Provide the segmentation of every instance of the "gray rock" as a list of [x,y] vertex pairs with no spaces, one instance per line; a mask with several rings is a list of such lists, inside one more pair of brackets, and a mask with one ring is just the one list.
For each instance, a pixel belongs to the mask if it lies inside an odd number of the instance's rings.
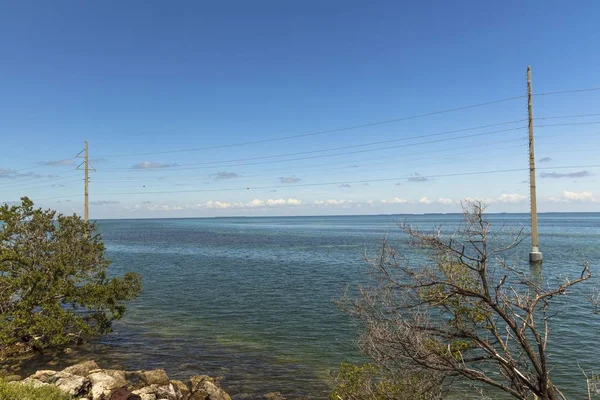
[[191,388],[191,394],[188,400],[231,400],[231,398],[224,390],[217,386],[214,379],[205,375],[197,375],[190,378]]
[[71,374],[80,376],[87,377],[91,371],[95,370],[99,370],[99,366],[97,365],[95,361],[91,360],[68,367],[62,370],[62,372],[70,373]]
[[178,397],[178,400],[183,399],[183,400],[187,399],[190,393],[189,389],[185,383],[179,380],[171,380],[170,382],[173,386]]
[[40,370],[35,373],[27,378],[28,379],[37,380],[46,383],[52,383],[58,379],[57,375],[57,371],[51,370]]
[[62,391],[67,393],[71,396],[79,396],[87,394],[91,386],[91,382],[89,378],[67,373],[61,372],[57,374],[58,378],[53,384]]
[[126,371],[125,374],[126,380],[128,381],[129,385],[130,388],[135,391],[143,388],[148,385],[146,383],[145,378],[142,371]]
[[144,387],[143,388],[136,390],[135,390],[131,393],[138,395],[143,400],[157,400],[157,398],[155,392],[158,385],[154,385],[150,386]]
[[88,378],[76,375],[63,371],[59,372],[51,370],[41,370],[30,376],[27,380],[35,381],[56,386],[62,391],[67,393],[72,396],[77,396],[86,394],[91,385],[90,381]]
[[148,393],[146,394],[141,394],[139,395],[141,400],[157,400],[156,395],[152,393]]
[[104,400],[103,397],[107,399],[111,396],[112,392],[128,384],[125,378],[125,372],[117,370],[95,370],[95,372],[91,372],[88,377],[92,385],[90,390],[90,394],[93,400]]
[[157,400],[156,395],[152,394],[144,394],[140,395],[141,400]]
[[144,371],[139,371],[147,385],[151,385],[155,384],[160,385],[169,385],[169,379],[166,373],[163,369],[154,369],[156,370]]
[[162,385],[157,387],[155,393],[157,398],[161,399],[170,400],[180,400],[180,399],[177,394],[173,385],[169,383],[168,385]]

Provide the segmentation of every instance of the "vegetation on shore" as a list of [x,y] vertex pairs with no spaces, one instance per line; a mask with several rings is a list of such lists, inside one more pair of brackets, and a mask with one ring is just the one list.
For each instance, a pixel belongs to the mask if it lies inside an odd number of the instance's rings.
[[12,206],[6,204],[0,207],[0,354],[12,348],[31,349],[41,349],[75,343],[94,335],[110,332],[112,321],[122,317],[126,309],[125,302],[134,299],[141,291],[141,277],[135,273],[128,273],[121,277],[109,277],[106,271],[111,262],[105,258],[105,247],[94,223],[90,223],[75,215],[66,216],[51,210],[35,209],[32,201],[24,197],[21,204]]
[[[346,393],[344,399],[369,399],[400,398],[407,399],[442,398],[444,390],[459,380],[483,398],[490,390],[503,392],[517,399],[557,400],[566,398],[551,379],[552,366],[547,356],[551,322],[557,311],[555,298],[568,294],[572,287],[590,279],[592,275],[586,262],[580,275],[560,282],[547,282],[528,269],[507,261],[504,255],[519,244],[525,236],[518,231],[503,245],[499,236],[491,236],[491,223],[484,218],[484,204],[468,202],[465,206],[464,225],[452,235],[439,230],[429,235],[407,225],[403,226],[413,244],[422,250],[428,261],[418,266],[409,265],[385,240],[377,257],[368,260],[377,281],[369,287],[362,287],[357,297],[345,296],[339,303],[341,308],[357,321],[360,328],[360,349],[370,360],[373,367],[352,369],[343,365],[335,392]],[[409,384],[411,390],[398,397],[395,388]],[[394,383],[382,387],[382,382]]]
[[71,400],[72,397],[53,386],[47,386],[37,387],[32,384],[19,384],[19,385],[4,381],[0,379],[0,399],[5,400]]

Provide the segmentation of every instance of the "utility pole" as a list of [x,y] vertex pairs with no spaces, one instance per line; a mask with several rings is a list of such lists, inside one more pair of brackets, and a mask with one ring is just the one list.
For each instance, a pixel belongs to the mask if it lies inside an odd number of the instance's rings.
[[533,108],[532,101],[531,66],[527,66],[528,112],[529,142],[529,159],[530,181],[531,222],[531,229],[532,247],[529,256],[530,263],[542,263],[542,254],[539,249],[538,229],[537,210],[535,171],[534,142]]
[[[76,168],[81,170],[81,166],[84,166],[84,220],[87,222],[89,219],[89,190],[88,192],[89,184],[89,172],[90,168],[88,146],[88,141],[85,141],[85,145],[84,149],[79,153],[77,157],[84,158],[84,161]],[[92,170],[96,170],[93,168],[92,166]]]
[[89,219],[89,194],[88,190],[89,182],[89,160],[88,145],[88,141],[85,141],[85,162],[84,195],[84,220],[87,222]]

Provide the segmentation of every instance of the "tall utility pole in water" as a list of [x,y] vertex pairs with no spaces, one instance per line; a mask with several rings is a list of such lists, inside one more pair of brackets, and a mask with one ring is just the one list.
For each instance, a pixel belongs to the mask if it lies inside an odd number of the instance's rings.
[[88,141],[85,141],[85,146],[84,150],[79,153],[77,157],[85,159],[77,168],[78,170],[83,164],[84,168],[84,220],[87,222],[89,219],[89,195],[88,191],[89,179],[89,160],[88,145]]
[[535,175],[534,139],[532,95],[531,72],[531,67],[527,66],[528,112],[529,142],[529,159],[530,181],[531,222],[531,228],[532,248],[529,254],[529,259],[531,263],[538,263],[542,261],[542,254],[539,250],[538,228],[537,211],[536,186]]
[[85,141],[85,176],[84,181],[85,179],[84,190],[84,220],[87,222],[89,219],[89,194],[88,190],[89,182],[89,162],[88,143],[89,142]]

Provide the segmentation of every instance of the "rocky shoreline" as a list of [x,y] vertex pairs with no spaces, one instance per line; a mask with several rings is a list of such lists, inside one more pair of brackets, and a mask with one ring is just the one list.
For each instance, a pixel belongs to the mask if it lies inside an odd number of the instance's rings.
[[[188,383],[178,380],[171,380],[163,369],[130,371],[110,369],[102,369],[93,361],[87,361],[66,368],[60,371],[50,370],[39,370],[34,374],[22,380],[20,376],[6,377],[5,380],[10,380],[10,385],[30,385],[37,387],[52,385],[69,395],[79,400],[231,400],[230,395],[223,390],[216,379],[205,375],[195,375],[190,377]],[[269,393],[263,396],[268,400],[284,400],[283,396],[278,393]]]

